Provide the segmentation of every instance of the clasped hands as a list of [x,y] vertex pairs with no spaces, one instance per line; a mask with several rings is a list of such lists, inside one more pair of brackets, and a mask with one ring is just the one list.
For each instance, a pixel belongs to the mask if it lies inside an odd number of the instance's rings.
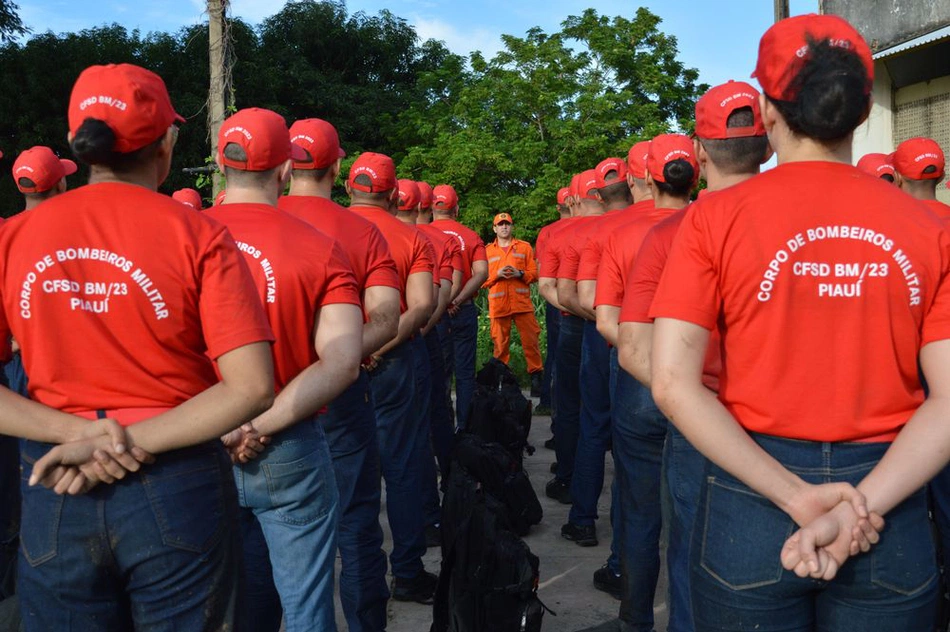
[[498,270],[497,275],[499,278],[503,278],[508,279],[517,276],[521,276],[521,272],[517,269],[510,265],[506,265]]
[[878,541],[885,522],[880,515],[868,511],[866,499],[862,493],[847,483],[830,483],[818,485],[805,484],[785,510],[801,528],[786,541],[781,552],[781,560],[784,568],[803,578],[808,577],[829,581],[833,578],[849,557],[866,552]]

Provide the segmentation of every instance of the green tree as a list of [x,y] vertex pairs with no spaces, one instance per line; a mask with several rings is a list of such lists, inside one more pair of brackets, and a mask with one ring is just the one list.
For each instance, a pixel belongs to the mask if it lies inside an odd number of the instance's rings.
[[659,31],[660,18],[641,7],[632,18],[600,16],[593,8],[565,20],[559,33],[548,34],[539,28],[530,29],[524,37],[503,36],[504,49],[488,61],[479,52],[470,55],[470,71],[449,73],[441,69],[419,78],[429,97],[402,115],[406,126],[425,130],[425,140],[409,147],[399,169],[404,176],[454,184],[462,200],[464,218],[489,238],[491,215],[501,211],[513,212],[522,237],[533,238],[540,227],[555,218],[554,199],[557,189],[567,185],[572,174],[593,167],[609,155],[625,156],[632,142],[674,129],[687,130],[696,99],[707,87],[696,83],[699,73],[677,61],[676,39]]
[[0,0],[0,43],[10,41],[18,37],[29,33],[29,29],[23,24],[18,12],[19,6],[10,0]]

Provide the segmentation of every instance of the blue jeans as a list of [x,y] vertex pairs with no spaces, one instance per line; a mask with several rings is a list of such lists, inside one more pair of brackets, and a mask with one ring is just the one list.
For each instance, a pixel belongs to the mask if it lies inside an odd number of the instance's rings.
[[11,390],[25,397],[29,397],[28,390],[28,379],[22,361],[21,353],[17,352],[12,355],[11,360],[4,365],[3,370],[7,387]]
[[660,568],[660,541],[662,522],[661,495],[662,460],[668,422],[656,406],[649,391],[618,365],[615,371],[613,410],[613,456],[619,499],[619,537],[619,550],[622,579],[622,596],[619,616],[622,631],[651,632],[654,624],[653,605]]
[[407,342],[388,352],[370,377],[370,382],[377,420],[377,433],[382,473],[386,483],[387,511],[393,539],[393,550],[389,558],[393,576],[401,578],[414,578],[423,568],[422,557],[427,549],[425,544],[422,487],[423,465],[418,458],[417,443],[421,421],[417,412],[414,394],[416,386],[412,346]]
[[664,455],[665,474],[672,502],[672,513],[668,532],[667,567],[669,582],[669,595],[670,615],[667,632],[690,632],[694,629],[689,590],[689,560],[690,542],[693,530],[705,465],[705,459],[674,426],[670,423]]
[[424,337],[429,358],[431,376],[430,391],[430,417],[432,450],[437,461],[443,479],[447,479],[450,454],[452,448],[454,435],[454,424],[452,414],[445,397],[446,373],[441,348],[440,332],[435,328]]
[[24,440],[21,444],[23,506],[18,590],[23,620],[27,632],[126,630],[173,632],[179,630],[212,631],[241,628],[244,622],[238,614],[242,568],[237,501],[230,461],[219,442],[215,441],[158,455],[157,462],[111,485],[100,485],[83,496],[60,496],[40,486],[28,487],[27,478],[34,462],[52,447]]
[[252,510],[240,507],[240,525],[245,575],[245,586],[242,598],[244,605],[241,612],[246,619],[245,629],[257,632],[279,632],[284,611],[275,584],[269,549],[260,524]]
[[[827,631],[873,630],[877,632],[930,631],[934,622],[938,583],[938,575],[924,489],[917,492],[887,515],[880,542],[868,553],[849,559],[829,583],[799,578],[781,567],[780,552],[786,538],[796,531],[796,524],[781,509],[712,463],[707,465],[692,541],[690,586],[696,630]],[[882,457],[889,443],[821,443],[752,435],[759,446],[809,483],[844,481],[857,485]]]
[[416,384],[414,396],[417,403],[417,413],[421,421],[416,439],[416,457],[422,467],[422,486],[419,491],[423,495],[424,509],[424,525],[439,525],[441,514],[441,505],[438,488],[438,482],[431,440],[431,409],[432,377],[428,348],[424,339],[417,335],[410,342],[413,351],[415,379]]
[[355,632],[384,630],[387,622],[386,607],[390,594],[386,583],[387,561],[382,548],[384,537],[379,521],[381,497],[380,468],[376,421],[370,390],[369,375],[362,370],[359,378],[328,406],[327,413],[321,417],[329,445],[340,498],[340,512],[337,541],[342,563],[339,583],[340,597],[349,630]]
[[575,457],[575,464],[571,493],[573,501],[569,516],[569,522],[580,525],[593,525],[598,516],[597,505],[603,486],[606,451],[611,441],[610,370],[610,350],[606,341],[597,330],[595,321],[585,321],[583,327],[581,362],[579,376],[582,396],[579,419],[579,434]]
[[550,407],[552,404],[552,379],[556,353],[558,338],[560,318],[560,311],[548,303],[545,303],[546,347],[546,355],[544,365],[544,374],[539,402],[540,406]]
[[276,435],[264,453],[250,463],[234,466],[233,470],[241,506],[252,510],[262,529],[268,548],[275,585],[281,600],[287,632],[293,632],[315,629],[335,630],[334,595],[334,570],[339,497],[328,446],[322,426],[314,418],[299,422]]
[[451,343],[453,354],[453,367],[455,378],[456,408],[457,427],[461,429],[466,426],[475,389],[477,338],[477,310],[472,300],[460,305],[458,312],[454,317],[450,317]]
[[567,484],[571,484],[574,473],[575,457],[579,435],[581,390],[579,374],[580,370],[583,327],[584,320],[572,315],[562,316],[559,336],[556,363],[557,378],[556,399],[557,415],[555,421],[557,467],[556,478]]

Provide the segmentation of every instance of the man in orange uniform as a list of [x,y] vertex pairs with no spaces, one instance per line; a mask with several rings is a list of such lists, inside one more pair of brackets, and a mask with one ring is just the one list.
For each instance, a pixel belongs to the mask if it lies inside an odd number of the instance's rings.
[[527,242],[512,237],[513,222],[509,213],[499,213],[494,218],[493,224],[496,240],[486,246],[489,268],[488,278],[482,286],[488,289],[489,314],[491,321],[491,335],[494,345],[494,357],[507,364],[510,358],[509,347],[512,321],[516,325],[520,334],[531,382],[532,395],[540,392],[543,373],[543,366],[538,340],[540,332],[530,295],[530,284],[538,281],[537,266],[531,245]]

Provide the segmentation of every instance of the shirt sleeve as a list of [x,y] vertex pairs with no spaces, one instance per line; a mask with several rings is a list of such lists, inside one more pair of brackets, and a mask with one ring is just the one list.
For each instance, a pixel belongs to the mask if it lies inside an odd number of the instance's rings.
[[924,318],[921,333],[921,347],[929,343],[950,338],[950,235],[945,228],[941,233],[939,238],[940,248],[943,259],[942,277],[937,286],[934,299]]
[[389,245],[382,233],[373,225],[368,235],[367,246],[367,274],[365,282],[365,287],[384,286],[399,289],[401,285],[396,265],[390,253]]
[[454,270],[464,272],[464,260],[462,254],[461,248],[457,240],[453,237],[449,237],[446,241],[448,245],[450,253],[451,263]]
[[608,237],[603,249],[600,268],[598,272],[594,304],[595,308],[600,305],[622,306],[623,294],[621,263],[621,256],[617,241],[613,238],[617,233]]
[[477,261],[487,261],[486,249],[484,244],[480,238],[476,237],[476,241],[473,249],[472,260],[473,263]]
[[540,264],[539,273],[539,277],[550,278],[557,278],[559,270],[559,261],[558,250],[556,246],[556,241],[548,240],[545,246]]
[[434,261],[434,251],[431,246],[431,244],[422,234],[417,232],[413,236],[412,248],[413,254],[413,259],[410,266],[409,275],[422,272],[427,272],[432,273],[435,268]]
[[649,311],[667,259],[668,252],[663,239],[663,232],[656,227],[648,233],[641,246],[630,275],[624,295],[619,318],[619,322],[629,322],[652,323],[653,319],[649,317]]
[[584,245],[577,242],[584,241],[581,237],[570,241],[563,246],[557,274],[558,279],[562,278],[576,280],[580,256],[580,249]]
[[361,306],[360,291],[353,271],[341,246],[335,240],[325,266],[325,282],[321,300],[317,303],[321,306],[326,305],[343,303]]
[[275,340],[249,269],[229,232],[221,226],[201,255],[198,264],[200,282],[199,309],[204,337],[210,357],[215,360],[224,354],[239,347],[256,342]]
[[588,239],[580,253],[577,275],[576,274],[577,281],[592,280],[596,280],[598,275],[598,269],[600,264],[603,246],[604,235]]
[[717,297],[719,284],[717,268],[713,255],[711,228],[702,202],[697,202],[687,213],[675,238],[649,314],[651,318],[667,317],[690,322],[711,330],[715,327],[719,309]]

